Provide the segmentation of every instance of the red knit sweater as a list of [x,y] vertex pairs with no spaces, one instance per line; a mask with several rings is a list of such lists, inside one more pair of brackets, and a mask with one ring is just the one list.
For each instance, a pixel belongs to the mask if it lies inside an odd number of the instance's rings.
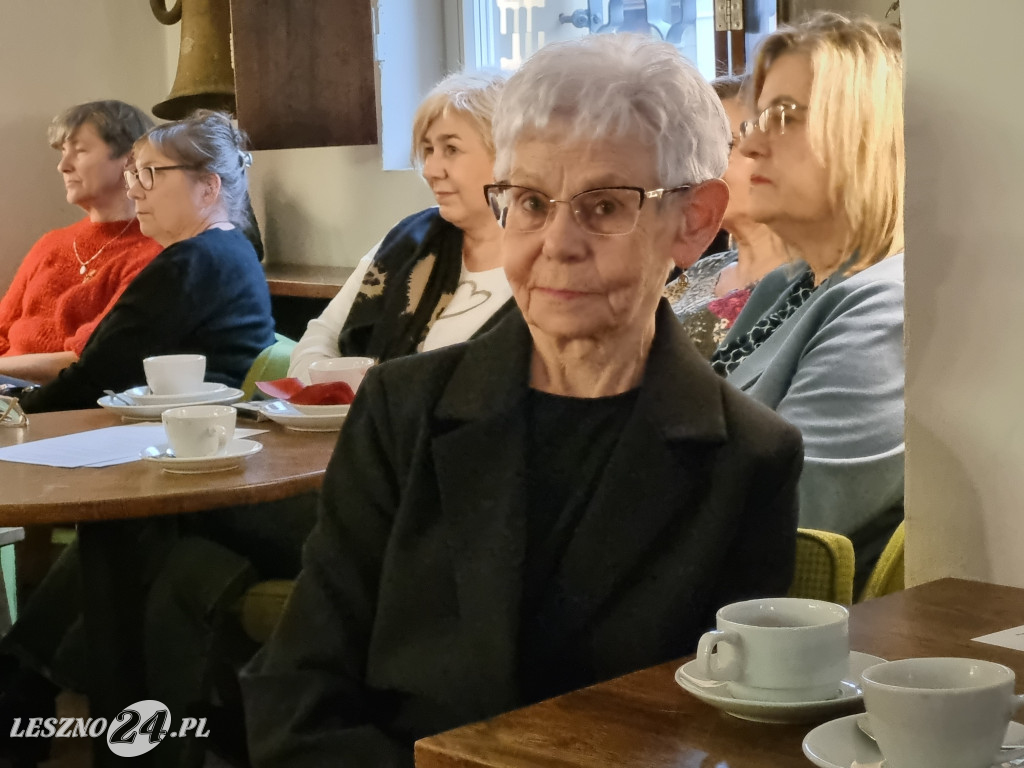
[[[79,355],[94,328],[113,305],[130,282],[162,249],[158,243],[141,234],[136,219],[122,235],[126,221],[94,223],[87,217],[74,225],[46,233],[30,250],[0,303],[0,357],[33,353],[69,351]],[[80,263],[74,256],[73,242],[82,260],[87,261],[112,239],[101,254],[87,265],[85,275],[80,274]]]

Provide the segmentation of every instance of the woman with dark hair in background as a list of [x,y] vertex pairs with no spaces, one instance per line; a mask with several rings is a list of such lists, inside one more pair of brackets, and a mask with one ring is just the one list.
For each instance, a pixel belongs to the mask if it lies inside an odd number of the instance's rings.
[[120,101],[108,100],[75,105],[54,118],[47,133],[51,146],[61,153],[57,169],[63,178],[68,203],[82,208],[88,215],[78,223],[46,233],[29,251],[0,302],[0,383],[17,379],[17,384],[50,382],[60,370],[77,360],[93,331],[131,281],[160,251],[162,246],[141,232],[135,216],[135,204],[125,196],[122,175],[132,162],[132,144],[154,125],[142,110]]
[[722,178],[730,188],[730,198],[722,222],[722,228],[729,233],[734,249],[703,257],[666,287],[665,294],[688,334],[703,356],[710,358],[750,296],[751,290],[762,277],[787,261],[784,245],[769,227],[754,220],[750,214],[750,170],[753,162],[739,151],[740,125],[750,114],[744,91],[750,76],[723,76],[711,82],[729,120],[731,136],[729,164]]

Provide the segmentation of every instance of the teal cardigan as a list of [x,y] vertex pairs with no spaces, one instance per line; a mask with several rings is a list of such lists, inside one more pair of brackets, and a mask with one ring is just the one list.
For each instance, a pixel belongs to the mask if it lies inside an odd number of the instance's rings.
[[[854,275],[834,274],[756,350],[728,375],[728,381],[773,409],[801,431],[805,446],[805,463],[800,482],[800,525],[843,533],[855,541],[858,580],[862,580],[901,518],[904,486],[904,257],[898,253]],[[763,316],[782,303],[790,285],[805,265],[801,264],[778,267],[758,284],[724,343],[746,333]]]

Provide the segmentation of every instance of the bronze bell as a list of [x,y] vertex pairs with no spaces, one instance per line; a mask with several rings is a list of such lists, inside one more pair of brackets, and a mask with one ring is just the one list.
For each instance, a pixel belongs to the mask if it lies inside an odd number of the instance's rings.
[[181,41],[175,80],[167,99],[153,106],[152,111],[158,117],[171,120],[184,118],[196,109],[205,108],[235,113],[234,74],[232,66],[230,44],[230,13],[229,0],[177,0],[169,12],[163,0],[150,0],[151,9],[160,23],[170,25],[182,20]]

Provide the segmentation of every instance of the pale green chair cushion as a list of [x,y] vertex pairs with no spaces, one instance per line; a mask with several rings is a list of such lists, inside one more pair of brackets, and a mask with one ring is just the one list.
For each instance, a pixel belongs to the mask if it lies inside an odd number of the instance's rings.
[[296,347],[296,342],[279,334],[275,334],[277,342],[261,351],[250,368],[242,385],[242,389],[247,400],[251,400],[257,393],[256,382],[263,381],[270,381],[286,377],[289,369],[291,352]]
[[867,580],[858,601],[863,601],[902,590],[905,584],[904,571],[904,547],[905,539],[904,524],[902,521],[894,532]]
[[797,532],[796,562],[793,581],[788,596],[823,600],[847,605],[853,603],[853,589],[855,560],[853,545],[848,538],[840,534],[814,529],[800,528]]

